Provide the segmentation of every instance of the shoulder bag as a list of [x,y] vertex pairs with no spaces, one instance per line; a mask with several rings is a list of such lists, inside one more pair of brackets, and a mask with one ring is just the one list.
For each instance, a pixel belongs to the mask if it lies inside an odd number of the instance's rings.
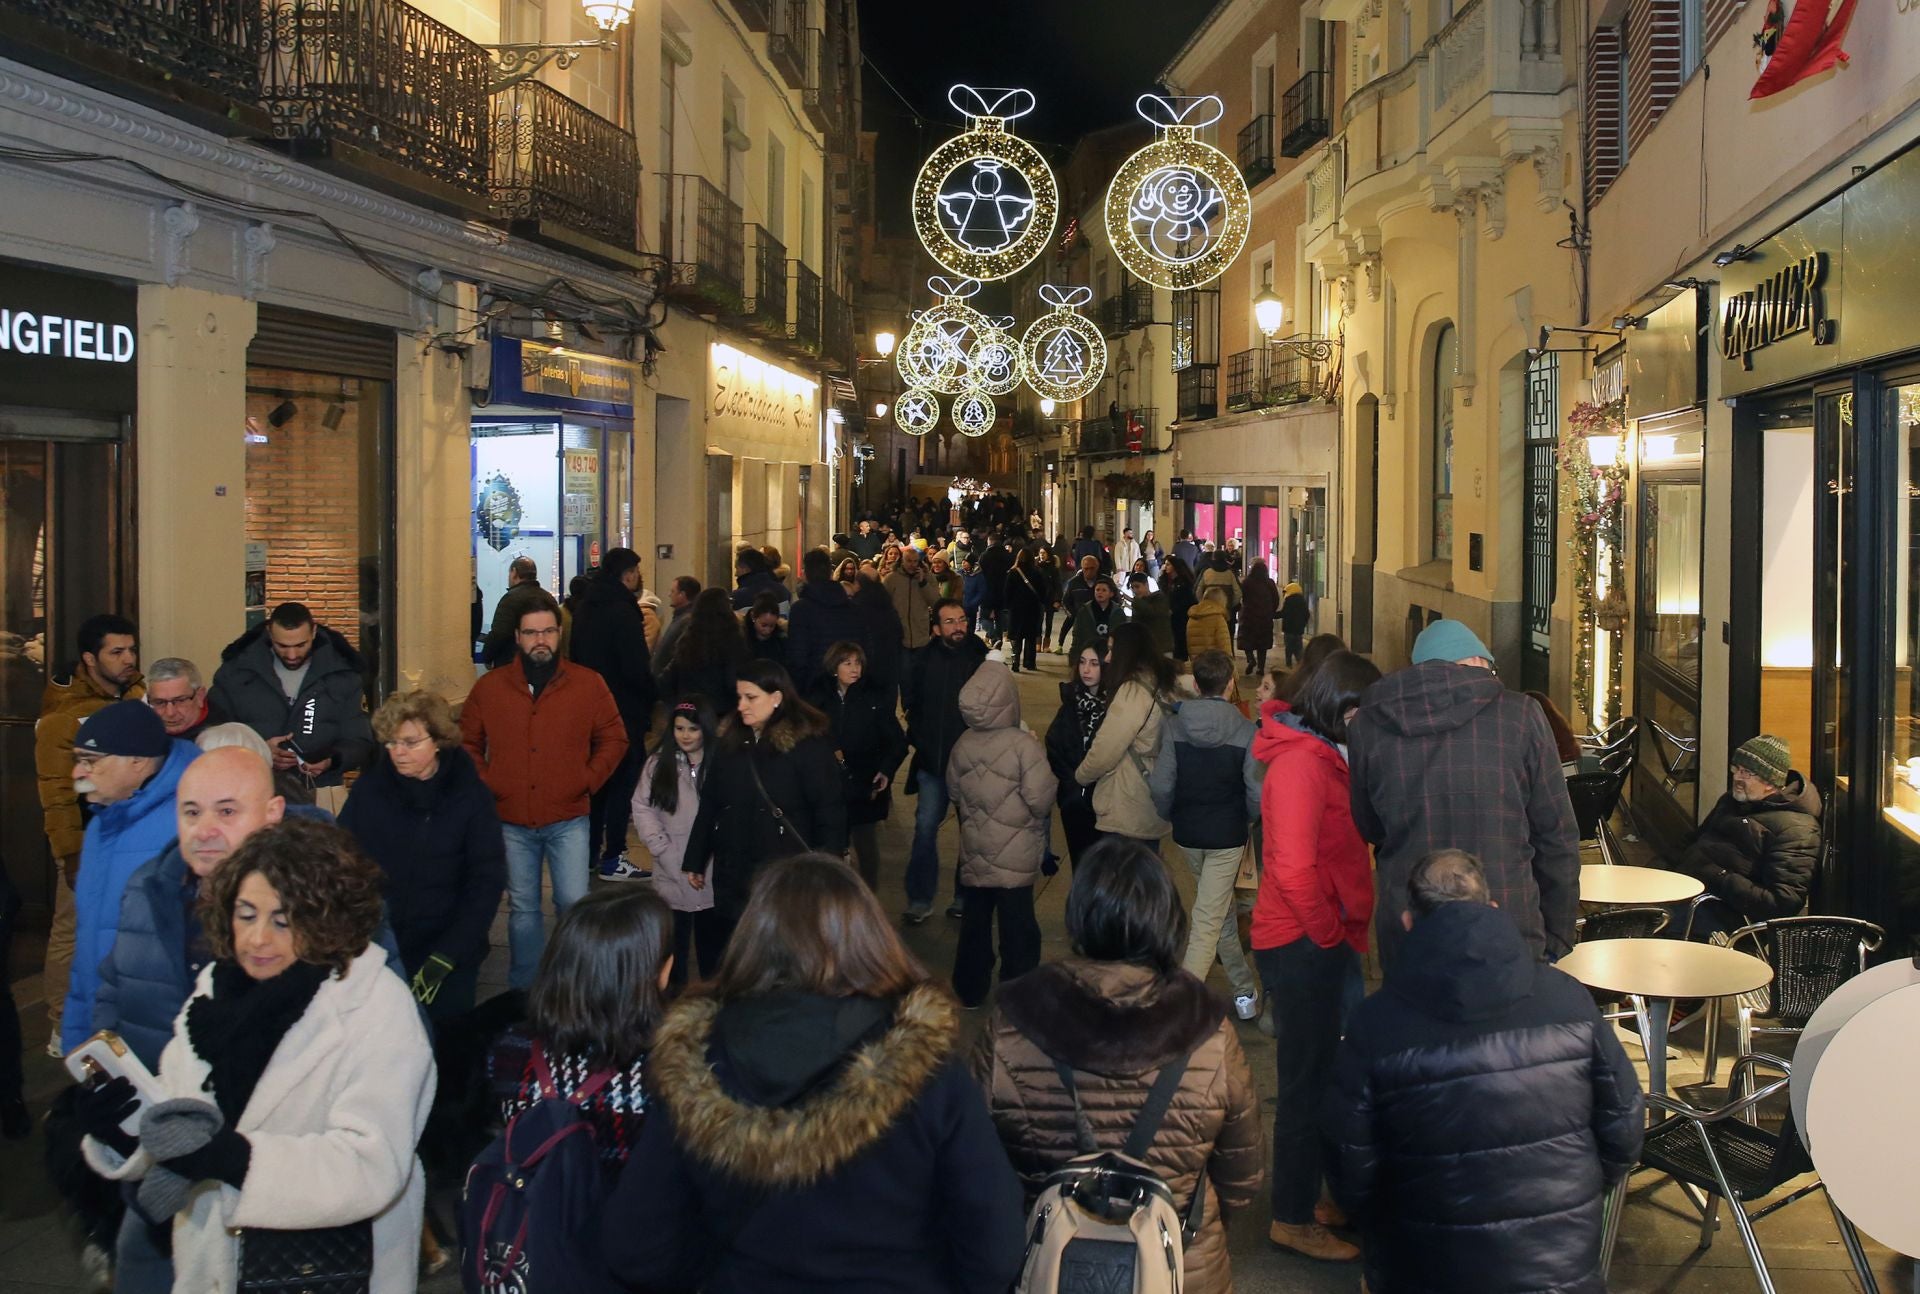
[[765,787],[759,773],[753,748],[749,747],[743,751],[748,763],[750,772],[759,795],[776,821],[779,829],[784,833],[791,833],[798,842],[803,852],[812,852],[812,847],[792,823],[782,809],[772,798]]
[[372,1219],[341,1226],[295,1230],[249,1228],[241,1230],[237,1294],[368,1294],[373,1266]]

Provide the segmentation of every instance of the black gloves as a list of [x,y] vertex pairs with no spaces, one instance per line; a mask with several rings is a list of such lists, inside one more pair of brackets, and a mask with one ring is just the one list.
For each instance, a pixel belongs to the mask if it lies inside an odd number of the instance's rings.
[[139,1098],[131,1081],[124,1077],[114,1077],[105,1080],[81,1085],[78,1089],[75,1102],[76,1113],[87,1135],[124,1157],[130,1157],[138,1147],[138,1138],[122,1130],[120,1125],[139,1108]]
[[238,1189],[242,1186],[250,1166],[251,1145],[247,1138],[228,1127],[222,1127],[203,1147],[171,1159],[160,1161],[168,1168],[189,1181],[217,1180]]

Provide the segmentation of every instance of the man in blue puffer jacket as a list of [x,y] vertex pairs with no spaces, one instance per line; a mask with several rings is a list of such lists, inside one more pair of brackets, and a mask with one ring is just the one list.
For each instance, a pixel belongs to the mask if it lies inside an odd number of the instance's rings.
[[174,795],[182,774],[200,752],[193,744],[169,737],[157,713],[141,701],[120,701],[96,711],[82,723],[74,739],[72,775],[76,792],[96,809],[85,831],[75,891],[76,917],[75,949],[62,1018],[61,1048],[68,1053],[90,1037],[99,965],[113,952],[123,893],[132,874],[166,848],[175,835]]
[[1632,1066],[1584,986],[1536,959],[1515,920],[1490,903],[1486,878],[1477,860],[1459,850],[1443,850],[1418,861],[1409,875],[1405,939],[1380,991],[1356,1008],[1336,1060],[1321,1124],[1331,1149],[1326,1168],[1334,1197],[1362,1230],[1366,1288],[1377,1294],[1506,1294],[1551,1290],[1561,1294],[1605,1294],[1599,1269],[1605,1194],[1639,1158],[1645,1107]]

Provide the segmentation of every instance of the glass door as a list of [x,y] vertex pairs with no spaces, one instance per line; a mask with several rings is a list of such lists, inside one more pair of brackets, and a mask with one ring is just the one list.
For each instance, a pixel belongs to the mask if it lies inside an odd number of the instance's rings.
[[1637,514],[1639,551],[1633,712],[1641,718],[1642,761],[1636,771],[1632,804],[1637,815],[1663,843],[1675,843],[1691,830],[1698,816],[1698,726],[1703,622],[1701,616],[1704,494],[1700,428],[1669,435],[1649,435],[1642,424]]
[[1920,940],[1920,495],[1920,380],[1891,387],[1883,395],[1883,416],[1891,434],[1896,463],[1893,473],[1892,638],[1890,661],[1881,675],[1890,695],[1884,738],[1890,753],[1882,763],[1883,784],[1879,789],[1883,847],[1876,852],[1880,865],[1868,914],[1889,926],[1888,954],[1912,952]]

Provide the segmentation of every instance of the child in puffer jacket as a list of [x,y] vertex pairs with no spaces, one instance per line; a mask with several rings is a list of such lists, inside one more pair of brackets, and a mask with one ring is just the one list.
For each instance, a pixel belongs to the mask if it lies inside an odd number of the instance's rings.
[[1000,981],[1004,983],[1036,967],[1040,962],[1041,934],[1034,910],[1034,887],[1048,843],[1048,822],[1058,785],[1041,742],[1022,727],[1018,695],[1012,675],[998,653],[991,653],[960,691],[957,705],[969,729],[958,738],[948,762],[948,788],[960,822],[960,894],[963,916],[953,973],[954,990],[965,1007],[976,1007],[986,999],[994,968],[993,921],[998,912]]

